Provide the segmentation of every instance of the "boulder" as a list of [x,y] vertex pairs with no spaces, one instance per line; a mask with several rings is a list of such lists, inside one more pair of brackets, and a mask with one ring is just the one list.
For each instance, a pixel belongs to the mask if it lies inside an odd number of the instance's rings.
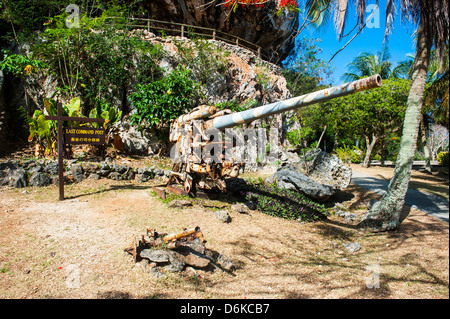
[[123,145],[123,149],[126,153],[133,154],[150,155],[154,155],[158,153],[160,148],[160,141],[154,136],[145,131],[140,131],[137,127],[132,125],[126,120],[122,120],[114,123],[114,130],[117,132],[116,139],[120,139]]
[[328,198],[334,194],[335,190],[333,187],[319,183],[302,173],[296,166],[292,165],[287,165],[282,167],[269,179],[275,181],[279,187],[288,189],[292,189],[300,191],[309,197],[319,200],[324,200]]
[[52,183],[52,179],[44,173],[42,172],[36,172],[32,174],[29,181],[29,185],[32,186],[38,186],[38,187],[50,185]]
[[[343,190],[351,183],[352,171],[350,167],[346,165],[336,156],[323,151],[317,148],[306,153],[305,156],[307,160],[308,170],[310,172],[309,176],[313,179],[320,183],[331,186],[335,189]],[[300,161],[301,168],[306,171],[304,161]]]
[[49,162],[45,165],[43,170],[47,173],[53,175],[57,175],[58,173],[58,163],[56,161],[53,161]]
[[13,164],[8,162],[3,162],[5,163],[0,163],[0,186],[4,186],[9,184],[10,182],[10,172],[16,169],[17,168],[16,165]]
[[225,223],[229,223],[231,221],[231,217],[229,215],[227,211],[223,210],[218,210],[220,211],[215,211],[214,213],[217,219],[218,219]]
[[82,167],[80,164],[76,164],[72,163],[69,167],[72,175],[76,181],[76,182],[80,182],[83,181],[86,177],[84,174],[84,172]]

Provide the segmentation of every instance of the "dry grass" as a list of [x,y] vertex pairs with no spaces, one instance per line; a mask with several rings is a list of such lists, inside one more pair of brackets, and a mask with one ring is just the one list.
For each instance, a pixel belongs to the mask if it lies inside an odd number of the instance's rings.
[[[449,298],[449,225],[413,209],[398,231],[378,234],[366,233],[355,228],[355,223],[347,224],[342,217],[332,216],[327,220],[313,223],[300,223],[272,217],[253,210],[250,215],[231,212],[232,222],[226,225],[215,218],[212,209],[196,205],[183,209],[172,209],[151,195],[150,183],[121,182],[102,179],[98,181],[86,180],[76,185],[66,186],[66,196],[71,198],[63,202],[57,201],[58,193],[56,185],[43,188],[12,189],[0,188],[0,298]],[[201,278],[194,277],[187,272],[157,279],[134,264],[130,255],[122,251],[130,245],[131,235],[142,233],[146,225],[167,232],[177,231],[184,227],[200,226],[207,240],[207,247],[227,255],[236,263],[238,269],[234,274],[200,271]],[[333,199],[362,217],[367,201],[379,196],[353,184]],[[372,274],[368,267],[379,267],[380,288],[368,288],[366,284]],[[342,244],[357,242],[363,247],[356,253],[348,253]]]

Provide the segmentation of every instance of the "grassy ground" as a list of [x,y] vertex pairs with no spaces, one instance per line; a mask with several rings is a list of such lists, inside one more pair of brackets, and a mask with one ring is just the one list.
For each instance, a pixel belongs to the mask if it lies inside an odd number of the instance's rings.
[[[151,186],[164,181],[155,181],[144,183],[102,179],[97,181],[89,180],[66,186],[67,200],[59,203],[57,186],[20,189],[0,188],[0,298],[402,298],[449,298],[449,231],[448,224],[413,209],[398,231],[386,233],[367,233],[356,228],[356,221],[348,223],[341,217],[331,215],[327,220],[310,223],[302,223],[269,216],[255,210],[248,214],[241,214],[230,211],[230,198],[224,197],[208,202],[207,208],[200,200],[188,208],[174,209],[151,194]],[[142,233],[147,226],[166,232],[180,231],[184,227],[200,226],[207,241],[206,246],[228,256],[238,267],[234,274],[199,270],[199,278],[188,272],[167,275],[157,279],[134,264],[132,257],[124,252],[134,235]],[[336,202],[344,209],[363,217],[367,202],[378,195],[352,184],[344,191],[339,192],[327,205],[332,207]],[[214,217],[214,206],[229,209],[232,221],[226,225]],[[361,249],[354,253],[348,252],[344,245],[352,242],[360,243]]]

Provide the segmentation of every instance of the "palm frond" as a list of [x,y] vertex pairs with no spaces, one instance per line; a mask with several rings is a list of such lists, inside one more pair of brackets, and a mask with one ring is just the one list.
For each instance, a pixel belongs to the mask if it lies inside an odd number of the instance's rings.
[[388,37],[392,32],[394,24],[394,18],[397,12],[396,11],[394,0],[388,0],[386,6],[386,24],[384,37],[383,44],[386,44]]
[[335,11],[335,18],[334,23],[335,21],[335,27],[337,31],[339,41],[342,37],[344,32],[346,20],[348,13],[348,0],[337,0],[337,5]]

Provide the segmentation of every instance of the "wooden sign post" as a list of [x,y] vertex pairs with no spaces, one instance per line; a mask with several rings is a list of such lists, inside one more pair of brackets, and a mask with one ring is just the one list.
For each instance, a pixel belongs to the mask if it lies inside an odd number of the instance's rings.
[[105,132],[103,128],[97,129],[93,128],[73,127],[66,128],[65,133],[63,130],[63,121],[92,122],[103,123],[106,119],[96,118],[73,117],[63,116],[62,102],[57,102],[57,116],[45,116],[45,120],[57,120],[57,126],[58,160],[59,190],[59,200],[64,200],[64,182],[63,151],[64,144],[78,144],[99,145],[103,145],[105,142]]

